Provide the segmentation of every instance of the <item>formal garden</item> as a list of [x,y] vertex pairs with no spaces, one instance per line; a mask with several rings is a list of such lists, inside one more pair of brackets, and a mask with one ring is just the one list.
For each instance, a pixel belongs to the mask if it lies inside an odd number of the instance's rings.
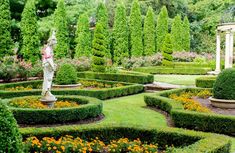
[[172,0],[168,1],[154,0],[0,0],[0,153],[130,153],[230,153],[235,152],[235,82],[234,53],[235,13],[235,0]]

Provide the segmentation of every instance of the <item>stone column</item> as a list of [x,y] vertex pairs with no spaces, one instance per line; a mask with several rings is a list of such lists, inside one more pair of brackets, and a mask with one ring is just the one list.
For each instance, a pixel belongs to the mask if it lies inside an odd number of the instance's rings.
[[234,39],[234,34],[231,30],[230,37],[230,67],[232,67],[233,63],[233,53]]
[[230,34],[231,32],[230,31],[226,31],[226,36],[225,51],[225,69],[228,68],[230,68],[230,54],[231,56],[230,51],[230,47],[231,49],[230,42]]
[[220,56],[221,52],[220,54],[221,50],[220,43],[221,43],[220,38],[220,33],[221,32],[217,31],[216,40],[216,67],[215,71],[218,72],[220,72],[221,71],[220,66]]

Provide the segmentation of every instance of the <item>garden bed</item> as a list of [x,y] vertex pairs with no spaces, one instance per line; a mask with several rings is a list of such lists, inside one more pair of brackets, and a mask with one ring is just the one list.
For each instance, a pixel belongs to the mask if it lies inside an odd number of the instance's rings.
[[205,111],[199,112],[195,111],[185,110],[183,104],[173,99],[169,98],[170,95],[174,94],[178,95],[183,92],[198,92],[205,89],[195,88],[185,88],[181,89],[177,89],[166,91],[160,92],[154,95],[151,95],[145,96],[145,102],[147,106],[156,107],[167,112],[171,115],[173,121],[176,127],[186,128],[191,129],[209,132],[221,133],[231,135],[235,135],[235,117],[230,115],[221,115],[210,112]]
[[201,153],[208,152],[221,153],[221,152],[225,153],[229,153],[230,149],[230,138],[225,136],[214,134],[205,133],[186,130],[172,128],[158,129],[139,127],[134,126],[104,125],[97,125],[92,127],[84,125],[85,126],[76,126],[70,127],[68,126],[52,128],[43,128],[39,129],[33,128],[28,128],[20,129],[21,133],[25,141],[29,137],[34,136],[40,140],[44,137],[52,137],[56,140],[62,136],[70,135],[74,138],[78,137],[82,139],[82,140],[91,141],[95,139],[98,139],[107,144],[112,140],[116,140],[122,138],[128,138],[128,140],[132,141],[137,139],[141,141],[141,142],[145,142],[149,144],[158,144],[159,150],[164,150],[166,147],[166,145],[175,147],[170,149],[172,152],[179,153],[185,152],[186,153]]
[[39,97],[31,96],[29,97],[24,97],[8,99],[3,100],[9,107],[13,114],[18,124],[54,124],[70,122],[75,122],[80,121],[86,119],[94,118],[102,114],[102,102],[99,100],[94,98],[78,96],[57,96],[58,100],[58,104],[55,104],[55,108],[48,108],[46,107],[38,101]]
[[[93,97],[101,99],[106,99],[123,96],[139,93],[144,91],[144,86],[140,84],[135,84],[122,82],[110,81],[101,80],[87,79],[79,79],[78,83],[80,81],[84,83],[84,85],[77,88],[72,88],[54,89],[53,88],[52,93],[56,95],[79,95]],[[42,83],[41,79],[36,81],[26,81],[22,82],[12,83],[1,84],[0,87],[0,98],[7,98],[25,96],[37,95],[41,95],[41,87]]]

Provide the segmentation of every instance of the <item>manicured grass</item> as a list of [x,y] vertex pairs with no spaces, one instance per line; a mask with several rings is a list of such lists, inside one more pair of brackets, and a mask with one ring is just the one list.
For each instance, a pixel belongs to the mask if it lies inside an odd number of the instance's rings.
[[145,109],[146,105],[144,102],[144,94],[137,94],[139,95],[134,95],[108,100],[103,103],[104,105],[104,111],[103,111],[106,117],[101,123],[109,123],[116,124],[114,123],[128,124],[132,124],[148,126],[166,127],[167,125],[165,118],[163,115],[152,110],[146,108]]
[[160,82],[171,83],[169,84],[184,85],[195,85],[195,79],[199,77],[206,76],[208,75],[154,75],[154,81]]

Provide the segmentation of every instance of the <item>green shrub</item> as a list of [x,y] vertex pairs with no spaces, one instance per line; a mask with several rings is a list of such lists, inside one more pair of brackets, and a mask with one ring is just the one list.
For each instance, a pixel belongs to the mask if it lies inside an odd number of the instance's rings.
[[69,64],[65,64],[61,66],[56,75],[56,77],[55,81],[57,84],[64,85],[73,84],[77,83],[77,76],[76,72],[77,74],[75,67],[73,65]]
[[226,69],[221,72],[216,79],[215,84],[214,82],[213,93],[213,97],[219,99],[235,100],[235,69],[231,68],[230,69]]
[[181,148],[174,148],[173,153],[203,153],[207,152],[220,153],[229,153],[231,144],[229,137],[220,135],[192,131],[173,128],[154,128],[138,127],[131,125],[96,125],[92,126],[88,125],[83,126],[69,126],[49,128],[38,129],[34,128],[21,129],[21,132],[25,139],[30,136],[35,136],[40,139],[44,137],[53,137],[58,138],[65,135],[71,135],[74,137],[79,137],[85,140],[90,140],[96,137],[105,142],[109,142],[111,140],[117,139],[125,137],[131,140],[138,138],[142,141],[150,143],[158,143],[160,149],[165,149],[166,145],[170,146],[172,145],[175,147],[183,147]]
[[85,72],[78,72],[78,76],[79,78],[94,79],[106,80],[117,81],[124,82],[137,83],[141,84],[152,83],[154,80],[154,76],[152,75],[137,73],[103,73]]
[[92,44],[93,45],[92,48],[93,55],[92,60],[92,70],[95,72],[105,72],[106,64],[105,57],[107,50],[107,44],[105,43],[106,39],[104,31],[104,29],[101,23],[97,23],[94,35],[94,38]]
[[161,52],[162,50],[163,59],[162,63],[163,65],[168,66],[172,65],[173,57],[172,55],[173,51],[172,45],[171,36],[172,35],[168,34],[165,36],[165,38],[162,45]]
[[[74,101],[80,104],[82,104],[78,107],[65,108],[55,109],[35,109],[23,108],[9,107],[12,112],[15,118],[19,124],[55,124],[60,123],[73,122],[96,117],[102,113],[102,102],[99,100],[94,98],[78,96],[55,96],[59,99],[57,100],[65,101],[63,100],[70,101]],[[8,102],[15,99],[21,99],[25,97],[20,97],[22,98],[17,98],[9,99]]]
[[2,103],[1,99],[0,101],[0,152],[3,153],[22,153],[22,139],[18,129],[17,123],[12,114],[8,109],[6,105]]
[[196,78],[195,82],[196,86],[196,87],[205,88],[213,88],[214,83],[216,79],[216,77],[199,77],[201,78]]
[[143,72],[143,73],[158,74],[176,74],[193,75],[200,75],[207,74],[208,71],[212,71],[211,70],[210,68],[190,67],[186,66],[178,67],[174,67],[158,66],[152,66],[148,67],[139,67],[134,69],[134,71]]
[[211,113],[209,114],[190,111],[184,110],[182,104],[179,103],[167,97],[172,94],[179,94],[183,92],[189,92],[197,93],[203,89],[204,90],[203,88],[184,88],[182,89],[177,89],[160,92],[155,95],[151,95],[145,96],[145,101],[146,105],[159,108],[169,113],[176,127],[185,128],[203,131],[208,132],[220,133],[224,134],[233,135],[235,134],[235,117],[233,116],[215,114]]

